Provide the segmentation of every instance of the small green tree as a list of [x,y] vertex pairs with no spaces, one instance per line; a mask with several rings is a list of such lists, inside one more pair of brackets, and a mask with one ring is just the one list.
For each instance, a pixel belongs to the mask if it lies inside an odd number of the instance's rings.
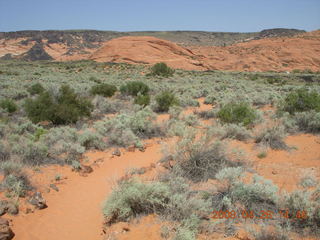
[[92,87],[91,90],[91,94],[94,95],[100,95],[106,97],[112,97],[115,93],[117,91],[117,87],[113,85],[105,83],[101,84],[99,84]]
[[16,104],[10,99],[3,99],[5,100],[1,100],[0,103],[0,107],[5,110],[9,113],[11,113],[15,112],[18,108]]
[[160,62],[161,63],[157,63],[151,67],[151,70],[150,75],[153,76],[169,77],[173,75],[174,71],[174,70],[169,67],[168,67],[166,63]]
[[134,103],[142,106],[146,106],[150,104],[150,96],[148,95],[139,95],[135,98]]
[[231,123],[242,124],[245,126],[247,126],[251,124],[257,119],[257,115],[254,109],[249,106],[249,104],[242,102],[238,103],[229,103],[225,105],[221,108],[217,114],[217,116],[222,122],[227,123]]
[[76,93],[67,85],[63,85],[60,89],[59,95],[57,97],[53,97],[48,91],[42,93],[35,99],[27,99],[25,103],[25,110],[29,118],[32,122],[37,123],[41,121],[50,121],[54,124],[63,124],[74,123],[80,118],[84,116],[90,116],[91,111],[93,107],[91,103],[88,100],[78,97]]
[[121,93],[125,95],[137,96],[140,92],[141,95],[147,95],[150,89],[149,88],[146,84],[140,81],[133,81],[126,83],[127,84],[121,86],[120,89]]
[[35,83],[37,84],[34,84],[28,88],[28,91],[31,95],[40,94],[45,91],[44,87],[39,83]]
[[157,108],[158,111],[161,112],[167,112],[171,106],[176,105],[180,104],[179,103],[178,99],[176,98],[174,94],[168,91],[165,91],[156,96]]
[[309,91],[305,88],[301,88],[294,91],[288,94],[280,106],[280,110],[293,114],[296,112],[302,112],[306,111],[315,110],[316,112],[320,112],[320,94],[319,94],[315,91]]

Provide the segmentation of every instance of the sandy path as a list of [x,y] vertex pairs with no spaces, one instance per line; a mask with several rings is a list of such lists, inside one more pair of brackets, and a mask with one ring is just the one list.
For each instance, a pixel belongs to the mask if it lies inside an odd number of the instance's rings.
[[59,185],[60,192],[45,194],[46,199],[49,207],[46,209],[38,211],[32,214],[26,214],[22,213],[13,218],[13,230],[16,235],[14,240],[97,240],[103,238],[101,234],[103,218],[101,208],[106,197],[110,192],[115,181],[125,174],[126,170],[131,167],[147,167],[152,163],[156,163],[161,157],[161,145],[154,140],[151,146],[148,147],[145,152],[136,151],[123,153],[120,157],[111,158],[109,153],[102,152],[88,153],[88,155],[91,160],[103,158],[104,162],[100,163],[99,167],[95,168],[93,173],[89,174],[88,177],[82,177],[76,174],[69,175],[65,185]]

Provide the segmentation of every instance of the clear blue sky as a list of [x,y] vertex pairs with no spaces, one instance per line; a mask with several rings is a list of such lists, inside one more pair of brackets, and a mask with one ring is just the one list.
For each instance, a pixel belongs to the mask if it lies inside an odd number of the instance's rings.
[[280,27],[313,30],[320,29],[320,0],[0,0],[0,31],[35,30],[44,30],[53,29],[57,30],[70,29],[90,29],[124,31],[160,30],[200,30],[209,31],[248,32],[259,31],[263,29]]

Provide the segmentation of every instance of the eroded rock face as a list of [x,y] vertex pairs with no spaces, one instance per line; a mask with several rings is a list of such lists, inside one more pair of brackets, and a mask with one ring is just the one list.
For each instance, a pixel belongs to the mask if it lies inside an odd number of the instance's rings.
[[30,198],[29,203],[33,205],[38,209],[43,209],[48,207],[44,198],[43,198],[41,193],[39,192],[37,192]]
[[0,240],[9,240],[13,239],[14,235],[14,234],[9,226],[9,224],[8,220],[1,218],[0,219]]

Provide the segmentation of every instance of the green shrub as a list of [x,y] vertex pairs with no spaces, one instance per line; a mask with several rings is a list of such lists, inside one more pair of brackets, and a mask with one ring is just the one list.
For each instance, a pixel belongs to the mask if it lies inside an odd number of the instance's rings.
[[3,99],[5,100],[1,100],[0,103],[0,107],[9,113],[11,113],[15,112],[18,108],[16,104],[10,99]]
[[27,99],[25,103],[25,110],[29,118],[32,122],[37,123],[41,121],[50,121],[54,124],[63,124],[74,123],[84,116],[90,116],[92,108],[92,104],[88,100],[80,98],[69,86],[65,85],[60,88],[59,96],[55,97],[48,92],[44,92],[35,99]]
[[168,91],[165,91],[156,96],[157,108],[158,111],[161,112],[167,112],[171,106],[178,105],[179,103],[178,99],[176,98],[174,94]]
[[217,116],[222,122],[227,123],[231,123],[242,124],[245,126],[252,125],[257,118],[258,117],[256,111],[250,107],[247,103],[242,102],[240,103],[229,103],[225,105],[218,111]]
[[288,112],[291,114],[293,114],[297,112],[301,112],[313,110],[319,113],[320,109],[320,94],[319,94],[315,91],[308,91],[307,89],[301,88],[303,89],[298,89],[288,94],[284,100],[280,105],[279,110],[282,111]]
[[166,63],[160,62],[162,63],[157,63],[151,67],[151,71],[149,75],[154,76],[169,77],[173,75],[174,71],[174,70],[169,67],[168,67]]
[[45,90],[45,88],[39,83],[35,83],[37,84],[34,84],[27,89],[27,90],[31,95],[40,94],[44,92]]
[[91,94],[94,95],[100,95],[106,97],[112,97],[115,93],[117,91],[117,87],[116,86],[105,83],[101,84],[99,84],[92,87],[91,90]]
[[146,106],[150,104],[150,96],[148,95],[139,95],[135,98],[134,103],[135,104],[137,104],[145,107]]
[[124,95],[138,96],[139,92],[142,95],[147,95],[149,92],[149,86],[144,83],[140,81],[133,81],[126,83],[127,84],[121,86],[120,89],[121,93]]

